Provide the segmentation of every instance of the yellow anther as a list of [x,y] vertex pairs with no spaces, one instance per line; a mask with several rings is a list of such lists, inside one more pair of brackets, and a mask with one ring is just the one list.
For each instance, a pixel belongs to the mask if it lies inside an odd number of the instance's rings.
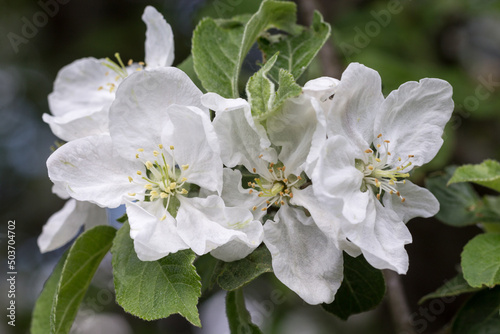
[[127,65],[130,66],[133,64],[133,60],[131,59],[129,59]]
[[279,202],[277,201],[273,204],[278,205],[279,205]]
[[379,201],[380,199],[380,194],[377,194],[376,196]]
[[99,92],[101,90],[105,88],[103,86],[99,86],[98,89]]
[[302,177],[301,176],[297,176],[298,181],[299,180],[302,180]]
[[408,158],[414,158],[416,156],[412,155],[408,155]]
[[189,164],[184,164],[186,165],[182,165],[181,167],[183,170],[187,170],[189,168]]
[[174,146],[172,145],[171,144],[169,148],[171,149],[169,150],[174,150]]
[[390,153],[388,150],[387,155],[391,155],[391,151]]
[[171,188],[169,189],[173,189],[172,190],[176,188],[177,186],[176,182],[172,182],[169,187]]
[[136,159],[140,158],[139,157],[139,154],[138,153],[135,155]]
[[132,196],[136,196],[136,193],[128,193],[128,195],[134,197]]
[[152,169],[153,167],[153,163],[149,161],[146,161],[145,165],[147,169]]
[[385,143],[390,143],[390,141],[388,140],[384,140]]
[[396,183],[392,180],[390,180],[389,183],[389,185],[393,185]]
[[252,185],[252,182],[248,182],[247,186],[248,184],[248,187],[252,187],[253,183]]
[[265,207],[260,210],[264,212],[267,211],[267,207]]
[[161,192],[160,195],[161,198],[165,198],[169,197],[169,194],[165,192]]
[[166,219],[166,215],[167,214],[163,215],[160,219],[162,221]]
[[400,192],[398,190],[396,193],[397,196],[400,196]]
[[181,180],[181,182],[183,182],[187,181],[187,178],[185,177],[184,176]]
[[285,189],[284,193],[285,192],[287,194],[289,194],[290,190],[289,189]]
[[401,161],[402,160],[401,157],[398,157],[398,161]]
[[282,205],[286,204],[285,203],[282,199],[280,203],[282,204],[280,205]]
[[268,200],[266,200],[266,204],[270,204],[271,202]]
[[263,154],[261,154],[257,157],[260,158],[264,157],[263,156]]
[[288,179],[286,177],[285,179],[284,177],[283,182],[288,183]]
[[290,198],[293,198],[293,193],[291,193],[289,194]]
[[382,146],[379,144],[377,144],[377,148],[380,148]]
[[181,192],[181,194],[187,194],[188,192],[188,190],[183,188]]
[[115,78],[115,81],[117,81],[121,78],[120,77],[118,74]]
[[264,193],[263,192],[259,192],[258,197],[260,197],[264,195]]
[[133,178],[130,176],[128,176],[128,178],[129,182],[133,182]]
[[282,192],[280,192],[279,195],[282,196],[285,194]]
[[153,198],[160,196],[159,195],[159,193],[157,191],[153,190],[154,191],[150,191],[152,192],[150,193]]
[[370,165],[369,167],[368,165],[368,169],[373,170],[374,170],[374,167]]
[[366,152],[364,153],[372,153],[374,152],[370,149],[368,149],[364,151]]
[[256,173],[256,168],[254,168],[252,169],[253,173]]
[[144,66],[146,64],[142,61],[141,61],[137,63],[141,66]]
[[138,150],[137,148],[137,151],[142,152],[144,152],[144,149],[143,148],[139,148]]
[[273,169],[269,169],[269,172],[272,173],[273,171]]
[[275,167],[274,166],[274,163],[270,163],[269,166],[271,168]]
[[378,162],[381,162],[381,159],[377,158],[374,159]]
[[250,189],[248,193],[251,194],[253,193],[253,189]]
[[142,175],[142,172],[138,170],[136,173],[138,175]]
[[392,195],[394,192],[391,190],[389,193]]
[[163,149],[163,145],[161,144],[160,144],[157,146],[161,149]]
[[283,166],[282,169],[282,171],[285,171],[286,167],[287,166]]
[[258,208],[255,206],[253,206],[252,209],[254,211]]
[[382,134],[380,134],[376,137],[378,138],[382,137]]
[[143,69],[141,68],[136,68],[135,72],[136,71],[141,71]]
[[404,203],[406,199],[403,197],[401,200],[402,203]]
[[152,185],[150,184],[146,184],[145,183],[144,188],[148,190],[152,190]]
[[155,150],[154,149],[153,154],[155,157],[159,155],[159,152]]

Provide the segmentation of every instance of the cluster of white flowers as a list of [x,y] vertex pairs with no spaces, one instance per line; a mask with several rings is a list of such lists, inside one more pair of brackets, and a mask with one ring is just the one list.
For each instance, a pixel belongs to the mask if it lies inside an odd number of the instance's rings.
[[[429,79],[406,83],[385,98],[381,92],[381,79],[377,72],[359,64],[350,64],[339,80],[324,77],[306,82],[300,96],[288,100],[279,111],[260,122],[252,116],[251,105],[244,99],[226,99],[215,93],[202,93],[184,72],[173,67],[173,39],[170,27],[155,9],[147,7],[143,16],[147,28],[145,64],[129,62],[128,67],[116,56],[118,62],[88,58],[77,61],[61,70],[49,100],[53,116],[43,115],[57,136],[68,142],[55,151],[46,162],[57,195],[73,198],[45,226],[38,242],[42,251],[52,250],[69,241],[83,224],[102,224],[106,222],[104,208],[114,208],[125,204],[137,256],[144,261],[156,260],[183,249],[191,249],[198,255],[209,253],[225,262],[244,258],[263,242],[271,252],[273,269],[278,278],[310,304],[331,303],[343,279],[343,250],[352,256],[363,254],[372,267],[406,273],[408,258],[404,246],[412,240],[405,223],[415,216],[428,217],[437,213],[440,205],[430,192],[408,181],[410,170],[430,161],[441,147],[443,129],[453,110],[451,86],[443,80]],[[209,109],[216,113],[211,121]]]

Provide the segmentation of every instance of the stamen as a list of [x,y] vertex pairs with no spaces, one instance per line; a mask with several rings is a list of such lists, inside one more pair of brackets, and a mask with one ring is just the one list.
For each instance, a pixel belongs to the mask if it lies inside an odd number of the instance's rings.
[[382,136],[381,132],[377,137],[378,138],[382,137]]
[[130,176],[128,176],[128,179],[130,183],[133,182],[133,178]]

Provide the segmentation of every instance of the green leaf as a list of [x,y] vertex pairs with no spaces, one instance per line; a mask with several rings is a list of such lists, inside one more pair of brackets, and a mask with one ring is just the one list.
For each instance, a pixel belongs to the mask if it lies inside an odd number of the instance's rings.
[[278,81],[279,85],[278,89],[276,93],[276,98],[273,104],[273,111],[278,110],[285,102],[288,98],[296,97],[301,94],[302,88],[296,83],[293,75],[284,69],[279,69],[279,79]]
[[500,287],[495,288],[490,290],[483,290],[477,293],[467,301],[457,314],[452,327],[452,334],[495,334],[499,332],[500,326]]
[[192,51],[195,70],[204,88],[208,91],[215,92],[225,97],[239,98],[238,79],[243,61],[252,46],[261,33],[273,27],[289,31],[295,30],[296,5],[291,2],[273,1],[269,0],[262,3],[258,11],[247,20],[243,17],[231,20],[215,20],[208,17],[199,23],[193,34]]
[[248,98],[248,102],[250,103],[253,116],[258,116],[268,114],[272,110],[275,97],[275,88],[273,83],[267,78],[267,74],[271,69],[276,61],[278,55],[276,54],[264,64],[259,71],[254,74],[247,82],[246,90]]
[[444,174],[434,176],[426,179],[426,186],[434,195],[438,200],[440,204],[440,210],[436,216],[437,219],[449,225],[456,226],[463,226],[475,224],[477,217],[475,211],[480,203],[479,197],[471,185],[467,183],[453,184],[448,186],[447,183],[456,168],[452,167],[447,167]]
[[270,77],[276,82],[278,82],[280,68],[287,70],[295,79],[299,78],[307,68],[321,48],[328,39],[331,32],[331,28],[329,24],[323,21],[323,16],[315,10],[312,24],[309,29],[302,29],[301,33],[296,35],[283,34],[277,35],[265,35],[258,39],[259,47],[263,52],[265,59],[279,52],[279,56],[275,67],[270,73]]
[[420,299],[418,303],[421,304],[428,300],[438,298],[451,297],[466,293],[474,292],[480,290],[480,288],[475,288],[470,286],[464,278],[462,273],[459,273],[458,275],[448,281],[443,285],[435,291],[426,295]]
[[226,312],[228,319],[229,324],[230,332],[234,334],[260,334],[262,333],[258,327],[251,322],[251,317],[245,306],[245,302],[243,293],[241,288],[235,291],[229,291],[226,296]]
[[201,282],[202,286],[201,291],[202,295],[206,292],[211,290],[216,283],[217,282],[217,278],[221,271],[221,266],[225,263],[215,258],[210,254],[206,254],[197,258],[194,263],[196,268],[197,272],[201,278]]
[[330,304],[322,304],[322,307],[327,311],[336,315],[345,321],[350,315],[363,312],[371,309],[377,306],[382,300],[385,294],[385,282],[381,271],[374,268],[361,256],[353,258],[344,253],[344,279],[335,297],[335,300]]
[[451,184],[461,182],[473,182],[500,192],[500,163],[494,160],[486,160],[482,163],[477,165],[465,165],[457,168],[453,176],[448,183]]
[[219,286],[224,289],[230,291],[235,290],[247,284],[265,272],[272,272],[272,259],[269,251],[263,244],[245,258],[237,261],[225,263],[221,266],[221,272],[217,279]]
[[125,311],[146,320],[153,320],[165,318],[174,313],[180,314],[193,324],[201,327],[197,307],[198,299],[201,294],[201,286],[200,279],[193,265],[195,254],[190,250],[181,251],[167,256],[157,261],[140,261],[135,252],[133,242],[129,235],[130,231],[130,224],[126,223],[118,232],[111,250],[113,257],[112,262],[117,303],[122,306]]
[[57,289],[65,261],[69,252],[69,250],[64,253],[54,269],[52,273],[45,283],[44,287],[36,302],[33,312],[30,332],[33,334],[45,334],[50,333],[50,324],[51,314],[55,293]]
[[476,236],[466,244],[461,255],[461,264],[466,281],[473,287],[481,287],[484,285],[490,287],[500,284],[500,233],[484,233]]
[[54,334],[65,333],[69,333],[80,304],[100,263],[109,250],[116,233],[116,229],[110,226],[104,226],[100,225],[86,231],[77,238],[70,249],[63,267],[60,278],[54,297],[51,313],[51,329],[50,333]]

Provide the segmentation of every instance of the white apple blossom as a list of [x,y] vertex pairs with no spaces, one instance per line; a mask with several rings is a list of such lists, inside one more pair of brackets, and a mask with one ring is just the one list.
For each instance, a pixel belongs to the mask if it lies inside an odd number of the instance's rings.
[[[88,136],[109,133],[108,124],[108,113],[109,107],[114,99],[116,88],[125,77],[129,74],[144,67],[142,63],[125,66],[117,54],[118,64],[106,59],[84,58],[76,61],[66,66],[59,72],[54,85],[54,90],[49,96],[49,106],[53,115],[43,114],[43,120],[49,124],[54,134],[63,140],[68,141]],[[75,237],[82,225],[87,228],[108,223],[106,209],[91,203],[69,200],[62,209],[51,216],[43,228],[42,232],[38,239],[39,248],[42,253],[53,250],[65,244]],[[173,35],[170,27],[161,14],[152,7],[147,6],[142,17],[147,27],[146,33],[145,52],[146,69],[172,65],[174,57]],[[63,188],[55,184],[52,191],[64,200],[70,197]]]
[[[273,220],[269,219],[264,224],[264,241],[271,253],[274,273],[280,280],[310,304],[328,303],[332,302],[343,278],[342,255],[337,238],[331,238],[317,227],[312,218],[306,216],[304,208],[320,214],[325,211],[318,206],[310,187],[300,189],[307,186],[305,170],[310,155],[311,143],[319,140],[325,136],[324,121],[319,123],[318,118],[323,118],[320,104],[312,103],[315,98],[306,92],[297,98],[288,100],[281,110],[269,117],[266,122],[267,130],[253,119],[248,102],[242,99],[226,99],[214,93],[208,93],[203,96],[203,104],[217,113],[213,123],[221,144],[222,160],[228,168],[224,168],[224,185],[221,195],[227,206],[251,208],[256,218],[261,219],[271,207],[278,208]],[[323,95],[326,90],[331,91],[331,85],[325,88],[312,84],[316,91]],[[242,172],[237,169],[229,169],[239,165],[245,166],[244,176],[247,180],[242,184]]]
[[199,188],[219,194],[222,187],[222,165],[219,145],[206,108],[200,103],[201,93],[185,73],[175,68],[171,67],[139,72],[126,78],[118,89],[116,99],[110,109],[110,134],[91,136],[71,141],[55,151],[47,161],[49,175],[53,182],[65,185],[68,192],[73,198],[112,208],[125,203],[136,253],[141,260],[156,260],[179,250],[190,248],[199,255],[210,252],[219,259],[230,261],[245,257],[262,242],[262,225],[254,220],[251,211],[239,208],[226,208],[220,196],[197,197]]
[[419,187],[408,180],[412,169],[428,162],[436,155],[442,144],[443,130],[453,111],[452,88],[446,81],[435,79],[423,79],[419,82],[407,82],[384,98],[381,92],[381,79],[377,72],[359,64],[351,64],[343,74],[335,92],[330,109],[327,113],[327,137],[320,149],[319,158],[312,174],[314,192],[331,219],[324,219],[311,213],[318,226],[327,233],[338,233],[338,228],[332,226],[333,218],[350,242],[358,246],[369,263],[379,269],[391,269],[404,274],[408,267],[408,257],[403,245],[411,242],[412,238],[405,224],[410,219],[417,216],[430,217],[438,212],[439,204],[433,195],[427,190]]
[[50,111],[53,115],[43,114],[43,120],[49,124],[55,136],[67,141],[91,135],[97,135],[108,131],[108,116],[109,108],[114,99],[116,89],[126,76],[134,72],[143,69],[171,66],[174,59],[174,47],[172,30],[161,14],[153,7],[147,6],[141,18],[147,25],[145,47],[145,62],[134,63],[130,60],[127,64],[122,61],[120,55],[116,53],[116,62],[108,58],[104,59],[98,59],[90,57],[77,60],[61,69],[58,74],[54,83],[54,90],[48,97]]

